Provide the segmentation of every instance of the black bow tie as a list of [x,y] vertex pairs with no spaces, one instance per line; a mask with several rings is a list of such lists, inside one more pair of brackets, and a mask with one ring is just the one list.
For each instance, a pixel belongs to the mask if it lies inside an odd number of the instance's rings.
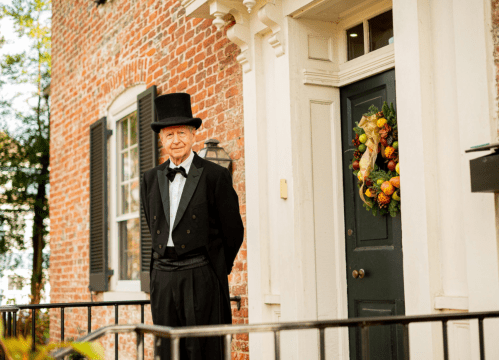
[[166,176],[167,176],[170,182],[172,182],[174,179],[177,173],[179,173],[186,178],[187,178],[187,174],[185,170],[181,165],[180,167],[174,168],[172,168],[168,167]]

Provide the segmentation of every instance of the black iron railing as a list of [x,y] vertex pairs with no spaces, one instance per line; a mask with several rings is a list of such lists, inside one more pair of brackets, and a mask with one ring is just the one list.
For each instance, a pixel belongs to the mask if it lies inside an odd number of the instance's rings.
[[[33,341],[32,348],[35,349],[36,315],[36,311],[43,309],[60,309],[61,320],[61,341],[65,341],[65,308],[87,308],[87,330],[90,335],[92,327],[92,308],[97,307],[114,306],[115,312],[115,325],[117,325],[119,320],[119,306],[136,306],[140,304],[141,324],[144,324],[144,309],[145,305],[150,305],[150,300],[133,300],[131,301],[115,301],[93,302],[64,303],[40,304],[4,306],[0,306],[0,313],[2,313],[2,318],[4,326],[4,337],[17,336],[17,312],[24,310],[31,310],[31,323],[32,327],[31,332]],[[115,359],[118,360],[119,353],[118,344],[118,333],[115,333]],[[240,310],[241,296],[230,297],[231,302],[237,302],[237,310]],[[4,357],[0,354],[0,359]]]
[[[180,360],[179,349],[180,338],[193,337],[201,337],[220,336],[224,337],[225,360],[231,360],[231,339],[233,334],[264,332],[273,332],[274,344],[274,360],[281,360],[280,341],[280,335],[282,331],[296,330],[317,329],[319,333],[320,360],[325,360],[325,328],[360,328],[361,350],[361,360],[370,360],[369,341],[369,331],[371,327],[383,325],[398,325],[403,327],[403,342],[404,346],[403,359],[408,360],[410,356],[409,349],[409,324],[417,323],[438,322],[442,323],[444,360],[449,360],[447,325],[449,321],[464,320],[477,320],[479,335],[479,352],[481,360],[485,360],[484,327],[484,320],[490,318],[499,318],[499,311],[492,312],[482,312],[417,316],[399,316],[360,318],[340,320],[278,323],[272,324],[240,325],[223,325],[173,328],[161,326],[154,326],[141,324],[133,325],[113,325],[104,327],[78,340],[79,341],[94,341],[107,334],[130,333],[135,332],[137,336],[137,360],[144,360],[144,334],[154,334],[154,343],[157,347],[157,337],[169,338],[171,342],[171,360]],[[72,349],[63,349],[55,354],[55,359],[60,359],[72,353]]]

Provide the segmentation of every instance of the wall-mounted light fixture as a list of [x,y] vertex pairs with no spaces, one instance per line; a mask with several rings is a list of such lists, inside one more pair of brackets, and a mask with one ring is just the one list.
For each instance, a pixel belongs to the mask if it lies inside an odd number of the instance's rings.
[[219,141],[215,139],[208,139],[205,143],[206,147],[200,150],[198,154],[200,157],[218,164],[226,168],[231,171],[230,165],[231,167],[232,160],[229,155],[222,147],[218,146]]

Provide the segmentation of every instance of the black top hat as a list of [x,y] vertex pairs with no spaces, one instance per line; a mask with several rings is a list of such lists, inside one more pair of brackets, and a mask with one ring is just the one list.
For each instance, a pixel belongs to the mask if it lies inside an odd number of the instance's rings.
[[171,126],[186,125],[193,126],[197,129],[201,126],[202,120],[199,118],[193,118],[192,113],[190,97],[190,94],[186,93],[172,93],[159,96],[155,99],[155,105],[158,116],[158,121],[151,124],[152,131],[159,133],[162,128]]

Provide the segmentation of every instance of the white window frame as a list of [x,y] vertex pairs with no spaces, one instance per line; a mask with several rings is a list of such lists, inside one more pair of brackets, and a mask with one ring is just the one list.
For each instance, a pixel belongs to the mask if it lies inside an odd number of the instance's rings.
[[[363,11],[355,13],[350,17],[344,19],[338,23],[338,29],[341,34],[338,49],[340,57],[340,65],[361,59],[371,54],[379,52],[388,47],[392,52],[393,44],[390,44],[382,48],[376,50],[370,51],[369,46],[369,20],[390,10],[393,10],[391,1],[384,0],[379,3],[374,4],[368,7]],[[347,36],[347,30],[362,23],[363,24],[364,40],[364,54],[352,60],[348,60],[348,56],[347,45],[348,41]]]
[[108,129],[112,131],[112,135],[109,139],[109,160],[110,164],[109,169],[109,194],[108,198],[109,204],[109,239],[108,243],[109,265],[114,272],[110,279],[110,290],[104,293],[104,301],[125,300],[142,300],[148,298],[146,293],[141,291],[141,284],[140,280],[119,280],[120,272],[119,264],[120,266],[119,229],[118,222],[133,218],[140,216],[139,212],[118,216],[118,195],[120,190],[119,185],[118,172],[119,168],[118,164],[119,158],[118,156],[119,134],[118,122],[131,113],[137,110],[137,96],[148,88],[143,84],[138,84],[127,89],[123,92],[109,105],[107,113],[107,121]]

